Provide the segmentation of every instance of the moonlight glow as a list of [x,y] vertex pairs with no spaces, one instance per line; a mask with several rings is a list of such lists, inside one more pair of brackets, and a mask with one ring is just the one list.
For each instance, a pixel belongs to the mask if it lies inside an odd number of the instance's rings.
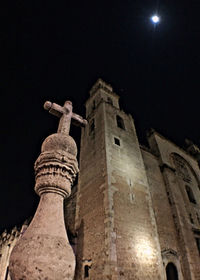
[[152,22],[156,24],[159,23],[160,19],[159,16],[155,15],[154,14],[151,18]]

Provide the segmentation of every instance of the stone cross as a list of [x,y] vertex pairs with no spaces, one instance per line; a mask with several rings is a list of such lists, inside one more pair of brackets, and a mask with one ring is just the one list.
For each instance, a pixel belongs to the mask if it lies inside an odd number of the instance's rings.
[[78,126],[85,126],[87,123],[87,121],[80,116],[72,112],[72,105],[71,101],[66,101],[63,107],[55,103],[49,102],[51,101],[46,101],[44,105],[44,108],[52,114],[60,118],[59,124],[57,132],[60,133],[67,134],[68,136],[70,129],[71,121],[72,119],[73,124],[77,125]]

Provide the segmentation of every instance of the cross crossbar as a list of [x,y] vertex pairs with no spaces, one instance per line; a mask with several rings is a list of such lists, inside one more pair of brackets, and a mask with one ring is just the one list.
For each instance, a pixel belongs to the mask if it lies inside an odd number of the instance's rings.
[[60,118],[58,129],[58,133],[62,133],[69,134],[71,123],[71,119],[73,123],[73,124],[77,126],[81,126],[83,127],[87,125],[87,120],[84,119],[79,115],[72,112],[72,103],[71,101],[67,101],[65,102],[63,107],[55,103],[49,102],[51,101],[46,101],[44,105],[44,109],[48,111],[52,114]]

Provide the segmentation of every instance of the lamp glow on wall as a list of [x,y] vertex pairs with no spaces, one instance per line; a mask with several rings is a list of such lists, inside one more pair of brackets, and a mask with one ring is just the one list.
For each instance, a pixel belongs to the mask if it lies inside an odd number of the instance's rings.
[[155,255],[155,249],[151,241],[147,238],[143,237],[144,238],[140,238],[136,243],[135,249],[138,259],[145,265],[152,263],[153,263]]

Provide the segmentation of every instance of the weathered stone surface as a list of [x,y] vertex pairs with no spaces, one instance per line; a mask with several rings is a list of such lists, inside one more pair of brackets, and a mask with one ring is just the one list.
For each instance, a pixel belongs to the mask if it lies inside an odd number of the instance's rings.
[[[195,239],[200,238],[200,213],[199,168],[196,159],[163,137],[154,132],[149,137],[150,149],[141,147],[138,142],[134,124],[132,118],[119,109],[118,98],[112,91],[112,87],[99,79],[90,92],[90,97],[86,103],[86,110],[89,126],[82,130],[80,161],[80,169],[76,208],[76,229],[78,233],[77,250],[77,266],[75,279],[80,280],[85,277],[85,269],[88,269],[89,279],[105,279],[144,280],[167,279],[166,270],[168,265],[171,261],[176,267],[179,280],[200,280],[198,247]],[[190,185],[196,200],[196,204],[190,202],[185,187],[186,183]],[[173,152],[185,159],[184,166],[182,160],[177,167],[172,156]]]
[[58,133],[48,136],[42,145],[42,151],[35,163],[35,175],[36,179],[35,190],[39,195],[44,192],[50,191],[60,193],[64,198],[69,196],[71,192],[71,185],[75,179],[76,175],[78,171],[78,166],[76,157],[77,153],[77,148],[75,143],[72,137],[68,135]]
[[[198,149],[192,146],[187,152],[151,129],[148,138],[150,148],[139,145],[132,117],[120,110],[118,102],[119,97],[114,93],[112,87],[99,79],[90,92],[90,97],[86,103],[86,113],[89,125],[82,129],[80,161],[80,174],[77,188],[73,187],[72,194],[65,202],[65,224],[72,242],[77,261],[75,280],[89,279],[98,280],[170,280],[166,272],[171,263],[177,271],[178,280],[200,280],[200,268],[199,264],[200,242],[198,251],[197,242],[200,238],[200,175],[198,163]],[[69,138],[65,141],[60,141],[60,136],[56,134],[47,138],[42,148],[42,153],[36,165],[37,191],[41,196],[43,207],[37,209],[39,223],[31,225],[31,242],[43,237],[43,242],[51,253],[53,243],[56,248],[57,240],[61,244],[66,235],[63,224],[58,225],[57,221],[62,221],[64,217],[57,217],[61,212],[63,196],[70,194],[70,186],[76,171],[74,142]],[[60,118],[63,113],[69,110],[70,102],[66,103],[67,109],[51,103],[45,104],[49,110]],[[54,186],[48,190],[57,193],[58,200],[45,191],[50,183]],[[51,259],[55,268],[55,255],[46,262],[44,266],[50,269]],[[57,255],[66,259],[66,267],[69,266],[68,257],[58,252]],[[35,263],[35,254],[24,258]],[[62,169],[64,164],[68,165],[67,171],[63,173]],[[60,191],[56,186],[56,182],[60,182]],[[62,119],[61,131],[64,122],[70,119]],[[51,163],[46,169],[46,159]],[[58,273],[63,268],[57,267]],[[42,251],[38,246],[35,250]],[[48,243],[52,237],[52,244]],[[60,207],[60,211],[55,210]]]
[[58,133],[49,136],[44,142],[42,146],[41,153],[35,163],[35,179],[36,177],[35,190],[40,197],[40,202],[34,217],[30,225],[22,237],[17,243],[12,252],[9,265],[10,275],[12,280],[72,280],[74,276],[75,266],[75,257],[72,249],[69,243],[64,223],[63,208],[63,199],[69,196],[71,192],[71,185],[75,178],[78,171],[78,166],[76,157],[77,153],[76,145],[73,139],[69,134],[71,117],[82,125],[87,122],[79,116],[72,113],[72,102],[66,101],[63,107],[50,102],[45,103],[45,108],[60,118]]
[[[62,238],[57,236],[39,234],[37,235],[33,235],[29,237],[24,236],[18,244],[12,254],[12,257],[10,264],[10,269],[12,273],[13,266],[15,266],[15,272],[11,274],[11,279],[16,280],[20,279],[27,280],[31,279],[52,280],[69,279],[73,279],[74,272],[75,266],[75,262],[72,262],[74,256],[70,245],[66,242],[66,238]],[[12,261],[15,257],[16,261],[14,262]]]
[[[76,227],[78,231],[77,258],[77,267],[75,279],[79,280],[84,278],[85,268],[89,265],[89,279],[93,279],[97,280],[104,279],[124,279],[128,280],[139,279],[161,279],[163,273],[162,266],[162,262],[154,215],[152,209],[151,200],[147,178],[139,145],[132,118],[119,110],[118,97],[112,92],[112,88],[100,80],[93,88],[90,99],[86,103],[86,112],[89,124],[82,132],[80,160],[80,170],[77,197],[77,202]],[[125,125],[121,124],[122,128],[118,127],[116,115],[121,117]],[[114,142],[116,137],[119,141],[120,146]],[[94,129],[91,131],[90,127],[94,121]]]
[[[200,221],[198,218],[200,214],[200,191],[199,187],[200,183],[200,175],[198,163],[194,157],[193,157],[185,151],[156,132],[152,132],[148,137],[151,149],[158,157],[153,156],[145,152],[143,153],[151,191],[153,204],[156,215],[157,224],[160,242],[163,256],[166,261],[166,253],[164,257],[163,252],[168,251],[168,263],[171,259],[176,266],[178,271],[179,279],[196,279],[200,280],[200,272],[199,261],[200,247],[198,251],[197,241],[200,237]],[[190,201],[186,186],[190,187],[196,201]]]
[[48,280],[58,279],[73,279],[73,276],[75,265],[74,255],[71,247],[68,241],[66,231],[64,226],[63,209],[63,196],[54,193],[48,192],[42,195],[37,211],[30,225],[12,251],[9,268],[11,272],[11,279],[17,280],[20,279],[45,279],[46,276]]

